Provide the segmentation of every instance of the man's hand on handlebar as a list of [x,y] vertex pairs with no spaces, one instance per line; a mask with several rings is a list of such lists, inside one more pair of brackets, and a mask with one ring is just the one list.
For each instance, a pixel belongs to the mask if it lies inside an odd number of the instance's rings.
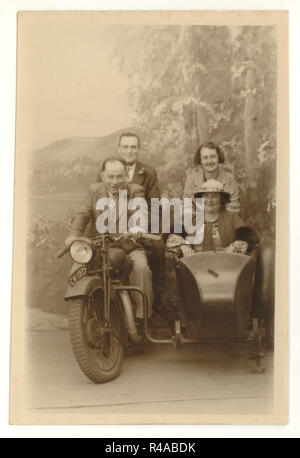
[[[92,242],[96,243],[96,241],[108,236],[112,241],[117,243],[123,239],[129,238],[134,240],[135,242],[139,239],[143,240],[148,247],[147,242],[161,241],[161,235],[148,233],[141,230],[134,232],[129,232],[121,234],[104,234],[100,236],[94,237],[90,239]],[[59,251],[56,255],[57,259],[63,256],[68,252],[70,247],[72,243],[79,238],[76,236],[70,236],[65,239],[65,247]]]
[[129,229],[129,233],[128,233],[132,238],[132,236],[137,239],[141,239],[151,241],[156,241],[161,240],[161,236],[157,234],[154,234],[146,232],[142,227],[136,226]]

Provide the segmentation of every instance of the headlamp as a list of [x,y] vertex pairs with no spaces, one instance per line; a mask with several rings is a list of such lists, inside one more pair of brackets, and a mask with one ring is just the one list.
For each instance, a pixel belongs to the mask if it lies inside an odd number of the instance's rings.
[[84,240],[77,240],[71,244],[70,250],[70,254],[73,260],[78,263],[81,264],[85,264],[89,263],[92,258],[93,254],[93,249],[91,245],[88,241]]

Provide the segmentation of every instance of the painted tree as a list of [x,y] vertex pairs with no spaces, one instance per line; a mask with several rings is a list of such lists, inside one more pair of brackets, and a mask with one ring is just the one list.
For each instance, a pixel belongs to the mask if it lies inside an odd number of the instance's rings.
[[[131,86],[130,99],[137,113],[137,126],[142,136],[147,159],[157,167],[163,187],[171,195],[180,193],[184,183],[186,168],[192,165],[193,153],[203,141],[212,140],[219,144],[225,153],[227,167],[233,171],[241,185],[242,215],[262,233],[266,227],[274,228],[274,220],[269,224],[270,212],[274,210],[276,138],[276,35],[273,27],[182,26],[135,26],[118,29],[116,54],[120,60],[120,67],[130,76]],[[260,201],[256,200],[259,191]]]
[[[230,94],[230,68],[232,64],[230,49],[230,35],[226,27],[167,26],[131,28],[121,31],[122,36],[118,43],[118,54],[122,55],[121,66],[129,75],[132,85],[131,100],[138,114],[138,126],[142,131],[148,155],[153,156],[163,168],[160,173],[169,172],[168,163],[174,171],[174,160],[183,171],[201,142],[207,140],[216,123],[230,118],[230,108],[226,103]],[[222,44],[225,52],[220,52]]]
[[240,116],[244,134],[242,160],[236,172],[240,177],[242,205],[242,213],[245,219],[256,228],[262,235],[266,235],[274,239],[275,235],[276,153],[276,37],[274,27],[243,27],[236,36],[234,42],[235,65],[240,71],[240,76],[236,78],[237,84],[240,88],[239,97],[244,100],[244,117]]

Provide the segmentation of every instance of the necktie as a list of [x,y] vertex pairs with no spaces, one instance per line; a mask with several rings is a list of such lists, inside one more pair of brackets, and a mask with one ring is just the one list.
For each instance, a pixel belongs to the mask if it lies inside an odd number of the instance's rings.
[[127,181],[130,183],[132,181],[135,169],[135,164],[131,166],[128,166],[127,173]]
[[118,193],[109,193],[109,197],[108,214],[108,220],[109,232],[111,233],[115,233],[116,231],[117,208],[118,197]]

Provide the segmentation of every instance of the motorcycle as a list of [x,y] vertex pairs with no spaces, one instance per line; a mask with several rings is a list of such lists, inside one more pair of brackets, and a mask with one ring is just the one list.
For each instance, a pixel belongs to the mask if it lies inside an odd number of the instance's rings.
[[[69,330],[73,351],[78,364],[84,374],[95,383],[101,383],[109,381],[118,376],[121,370],[124,354],[124,349],[127,345],[128,338],[137,345],[142,337],[138,333],[135,322],[133,306],[130,296],[130,292],[136,292],[141,295],[143,302],[144,317],[148,316],[147,295],[138,287],[126,284],[124,280],[124,267],[126,263],[126,251],[119,249],[121,243],[126,244],[133,242],[133,246],[142,240],[160,240],[160,236],[146,233],[144,234],[124,234],[120,235],[104,234],[90,239],[83,237],[78,238],[68,247],[62,249],[55,257],[59,258],[70,252],[71,258],[75,261],[68,279],[69,284],[64,298],[69,304]],[[149,337],[146,317],[144,320],[145,332]],[[112,256],[112,248],[117,248],[117,256]]]
[[264,331],[258,315],[253,315],[253,297],[257,259],[257,249],[251,255],[220,251],[200,252],[192,255],[180,257],[173,253],[175,280],[178,292],[173,296],[172,301],[175,310],[173,332],[170,338],[161,339],[154,337],[148,327],[148,308],[147,297],[141,289],[135,286],[128,285],[124,277],[126,266],[126,254],[117,260],[110,257],[110,249],[123,241],[140,242],[144,240],[160,240],[160,236],[146,233],[142,234],[102,235],[89,239],[82,237],[73,242],[69,248],[65,248],[56,255],[60,257],[69,252],[75,263],[69,277],[69,284],[64,299],[69,302],[69,329],[72,347],[78,364],[85,375],[95,383],[107,382],[120,375],[125,349],[130,341],[137,345],[141,338],[135,323],[134,305],[129,292],[137,292],[143,299],[143,320],[144,334],[147,340],[154,343],[173,344],[179,349],[184,343],[230,342],[250,344],[250,358],[253,362],[253,372],[264,373],[264,367],[262,363]]

